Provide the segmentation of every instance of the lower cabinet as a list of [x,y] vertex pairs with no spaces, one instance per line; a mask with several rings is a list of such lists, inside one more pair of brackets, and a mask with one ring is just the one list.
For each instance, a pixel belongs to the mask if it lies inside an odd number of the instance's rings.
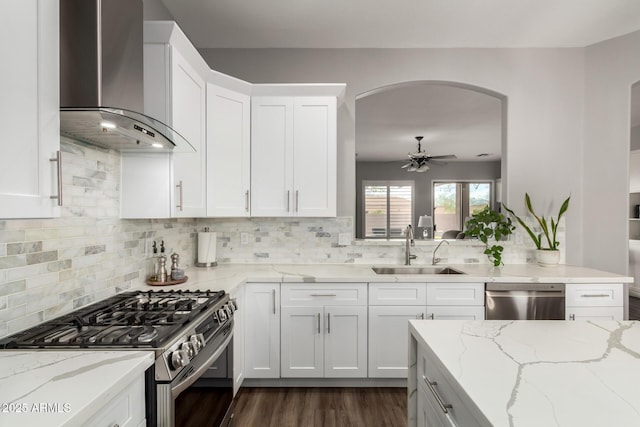
[[565,312],[566,320],[624,320],[624,284],[573,284],[566,284],[566,307]]
[[444,413],[439,407],[437,400],[433,396],[423,385],[419,383],[417,394],[417,427],[455,427],[456,425],[448,414]]
[[369,313],[368,376],[372,378],[407,378],[408,368],[408,321],[414,319],[451,320],[484,320],[484,283],[369,283]]
[[280,378],[280,283],[247,283],[245,289],[245,338],[244,342],[245,346],[244,374],[245,378]]
[[234,396],[238,391],[244,379],[245,337],[245,318],[247,314],[247,310],[245,298],[245,286],[243,283],[230,293],[230,297],[235,299],[238,309],[234,314],[234,327],[233,350],[233,366]]
[[281,377],[286,378],[354,378],[367,376],[367,323],[366,284],[342,284],[337,288],[332,288],[330,284],[283,284],[282,316],[281,325]]
[[145,394],[144,375],[141,375],[136,378],[121,392],[110,401],[105,404],[101,410],[92,417],[85,425],[88,427],[110,427],[114,426],[125,427],[137,427],[146,425],[145,414]]

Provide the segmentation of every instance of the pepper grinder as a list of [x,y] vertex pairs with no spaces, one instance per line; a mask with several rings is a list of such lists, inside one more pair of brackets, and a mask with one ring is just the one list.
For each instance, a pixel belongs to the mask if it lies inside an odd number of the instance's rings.
[[168,275],[166,267],[166,263],[167,259],[165,253],[164,241],[162,239],[160,247],[160,251],[161,255],[158,258],[158,273],[157,277],[159,282],[166,282],[168,278]]
[[171,269],[171,279],[174,280],[180,280],[184,278],[184,270],[180,268],[179,268],[178,264],[179,260],[179,254],[175,253],[171,255],[172,264]]

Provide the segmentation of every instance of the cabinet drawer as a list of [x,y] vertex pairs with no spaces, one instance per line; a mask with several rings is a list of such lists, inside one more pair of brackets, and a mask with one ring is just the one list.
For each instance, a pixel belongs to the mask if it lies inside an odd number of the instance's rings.
[[566,307],[582,306],[587,307],[610,306],[623,306],[623,292],[624,286],[621,284],[566,284]]
[[624,320],[624,307],[566,307],[566,320]]
[[387,306],[392,305],[426,305],[427,299],[426,283],[369,283],[369,305],[383,305]]
[[367,283],[333,283],[293,284],[283,283],[281,289],[281,304],[284,306],[299,306],[352,305],[367,305]]
[[484,283],[427,283],[427,305],[461,306],[465,305],[478,306],[484,305]]
[[[472,414],[472,413],[459,396],[457,391],[452,384],[454,380],[447,374],[440,370],[440,366],[435,364],[427,351],[423,346],[418,346],[418,359],[417,376],[418,390],[422,389],[435,405],[441,416],[446,415],[446,419],[453,421],[453,425],[464,426],[474,426],[481,425]],[[447,413],[438,403],[438,399],[445,405],[451,405],[450,407],[446,407]],[[432,383],[430,387],[428,383]]]
[[142,375],[135,380],[120,393],[105,405],[86,425],[90,427],[109,427],[117,425],[121,427],[136,427],[140,425],[145,417],[144,383]]

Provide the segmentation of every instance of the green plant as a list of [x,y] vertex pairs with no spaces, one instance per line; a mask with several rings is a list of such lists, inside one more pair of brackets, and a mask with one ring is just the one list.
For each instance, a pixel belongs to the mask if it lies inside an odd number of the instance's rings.
[[496,244],[489,246],[489,241],[492,237],[497,243],[501,240],[512,233],[515,228],[512,222],[511,218],[505,216],[500,213],[493,210],[486,206],[485,208],[473,214],[471,218],[465,223],[465,234],[472,237],[476,237],[485,244],[485,248],[484,253],[493,264],[495,266],[500,266],[502,263],[502,253],[504,249],[503,245]]
[[[536,235],[528,225],[510,209],[503,203],[503,206],[508,213],[514,217],[525,230],[531,238],[538,250],[558,250],[559,244],[561,244],[557,241],[556,236],[558,225],[562,216],[567,210],[569,206],[570,196],[562,203],[556,220],[551,216],[548,221],[544,216],[539,216],[534,212],[529,194],[525,192],[525,204],[528,211],[534,216],[542,231],[543,232]],[[546,239],[548,247],[543,247],[543,234]]]

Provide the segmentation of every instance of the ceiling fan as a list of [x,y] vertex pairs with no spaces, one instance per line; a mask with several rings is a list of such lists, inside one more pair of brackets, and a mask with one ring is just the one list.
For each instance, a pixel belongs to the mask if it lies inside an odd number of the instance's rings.
[[421,141],[423,138],[423,136],[416,136],[415,138],[418,143],[418,151],[413,153],[408,153],[409,162],[401,166],[401,168],[408,168],[407,171],[412,172],[424,172],[430,169],[426,163],[433,159],[440,160],[449,159],[453,159],[458,158],[454,154],[435,156],[431,156],[425,151],[421,150]]

